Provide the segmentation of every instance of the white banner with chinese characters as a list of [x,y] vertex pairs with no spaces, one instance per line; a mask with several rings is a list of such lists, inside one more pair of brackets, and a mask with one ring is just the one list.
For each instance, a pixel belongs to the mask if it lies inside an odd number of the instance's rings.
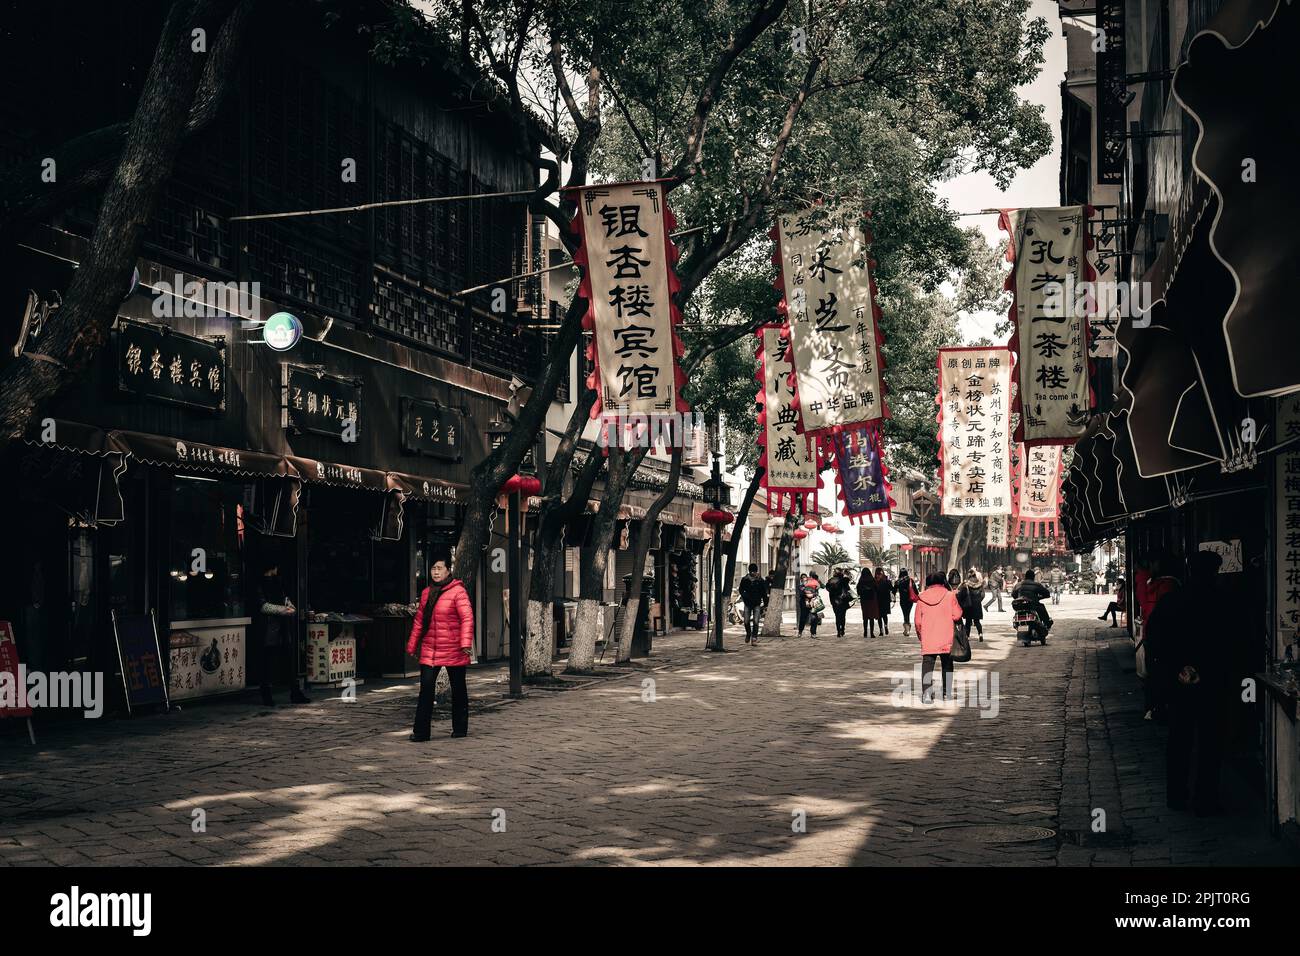
[[817,207],[781,217],[775,229],[783,302],[791,338],[796,380],[797,405],[805,433],[815,436],[888,417],[881,366],[879,314],[875,305],[868,236],[861,213],[850,207]]
[[768,511],[781,510],[783,499],[817,491],[818,473],[815,453],[809,449],[809,440],[797,431],[798,414],[793,405],[792,365],[789,353],[789,339],[782,327],[766,326],[758,332],[758,374],[761,387],[757,397],[761,410],[758,417],[761,450],[759,464],[766,469],[760,484],[768,491]]
[[1018,534],[1045,538],[1056,533],[1056,525],[1059,515],[1061,467],[1061,446],[1039,445],[1022,449],[1020,457],[1020,471],[1017,484],[1018,495],[1017,502]]
[[990,548],[1008,548],[1008,517],[1001,515],[992,515],[987,518],[986,546]]
[[952,347],[938,349],[938,404],[941,510],[943,514],[968,515],[1010,515],[1013,503],[1010,458],[1010,416],[1012,357],[1009,349],[1003,346],[978,348]]
[[689,410],[678,394],[682,382],[677,364],[683,346],[675,331],[681,316],[671,297],[680,287],[672,269],[678,254],[669,237],[675,221],[667,207],[664,186],[656,181],[585,187],[577,191],[578,213],[573,223],[581,244],[573,259],[582,269],[580,293],[589,303],[583,326],[594,335],[588,354],[596,366],[590,384],[598,393],[591,417],[664,414]]
[[1018,394],[1016,407],[1022,415],[1014,437],[1029,446],[1041,443],[1070,444],[1082,435],[1086,427],[1091,403],[1087,349],[1088,307],[1077,291],[1093,272],[1084,259],[1089,243],[1084,206],[1065,207],[1020,209],[1002,214],[1001,223],[1011,236],[1008,254],[1014,265],[1005,285],[1014,295],[1010,315],[1014,325],[1011,344],[1017,353]]

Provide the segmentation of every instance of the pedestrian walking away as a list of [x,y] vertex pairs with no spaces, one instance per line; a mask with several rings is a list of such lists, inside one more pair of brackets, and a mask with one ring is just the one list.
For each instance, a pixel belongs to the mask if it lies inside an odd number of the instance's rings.
[[888,635],[888,620],[893,590],[893,585],[883,567],[876,567],[874,580],[879,614],[879,621],[882,634]]
[[955,695],[952,682],[953,664],[951,654],[954,637],[954,624],[962,620],[963,614],[956,595],[947,585],[947,576],[941,571],[934,571],[927,578],[925,590],[919,595],[916,611],[916,629],[922,657],[922,700],[927,703],[933,700],[933,671],[936,659],[941,662],[943,699],[947,699],[950,694]]
[[910,616],[912,608],[919,596],[915,585],[910,577],[906,568],[900,568],[895,586],[895,590],[898,596],[899,605],[903,620],[903,632],[905,636],[909,635],[911,629]]
[[846,569],[838,569],[833,572],[827,587],[827,591],[835,618],[837,637],[841,638],[845,636],[847,610],[852,602],[853,588]]
[[739,594],[744,610],[744,621],[746,633],[746,643],[757,644],[762,616],[762,609],[766,605],[770,591],[770,583],[758,574],[758,565],[750,563],[749,572],[739,585]]
[[799,573],[798,582],[795,589],[794,600],[798,635],[802,636],[807,624],[808,614],[808,604],[805,599],[805,593],[808,577],[807,573]]
[[857,584],[857,590],[863,618],[864,638],[874,638],[876,626],[880,616],[878,593],[870,569],[864,567],[861,572]]
[[983,588],[976,571],[972,568],[966,580],[957,593],[958,601],[963,613],[963,625],[966,636],[970,636],[972,625],[976,628],[980,641],[983,641],[982,618],[983,609],[982,604]]
[[825,605],[821,592],[821,583],[816,571],[808,575],[801,589],[801,598],[806,610],[806,620],[809,627],[810,636],[816,637],[816,630],[824,615]]
[[430,585],[423,591],[407,645],[407,653],[420,660],[420,691],[410,741],[421,742],[429,740],[438,672],[446,667],[452,690],[452,737],[466,737],[468,732],[468,698],[466,682],[466,668],[470,662],[474,632],[473,611],[462,581],[450,577],[450,556],[438,555],[430,567]]
[[272,690],[277,671],[283,674],[287,671],[291,703],[299,704],[311,702],[300,688],[296,656],[297,640],[296,627],[297,609],[288,595],[279,574],[278,562],[270,559],[259,582],[259,658],[261,682],[261,698],[263,706],[275,706]]

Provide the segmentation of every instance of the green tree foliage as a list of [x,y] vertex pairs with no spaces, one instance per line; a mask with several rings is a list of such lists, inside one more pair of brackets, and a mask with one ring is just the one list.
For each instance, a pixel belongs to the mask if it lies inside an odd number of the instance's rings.
[[851,559],[846,549],[837,543],[833,542],[824,542],[810,557],[810,564],[831,567],[851,563]]

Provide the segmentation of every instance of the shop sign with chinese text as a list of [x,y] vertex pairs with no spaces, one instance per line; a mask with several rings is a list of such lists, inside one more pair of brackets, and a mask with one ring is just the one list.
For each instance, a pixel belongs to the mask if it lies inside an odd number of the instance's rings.
[[679,399],[679,375],[677,360],[683,350],[674,326],[681,320],[671,296],[679,287],[672,269],[677,253],[669,237],[674,220],[667,208],[664,184],[657,182],[638,182],[586,187],[577,192],[578,214],[574,222],[581,243],[574,260],[583,270],[580,292],[590,304],[583,324],[594,336],[588,352],[596,367],[590,385],[598,390],[592,415],[648,415],[688,410]]
[[1012,510],[1012,476],[1010,454],[1011,353],[1007,347],[967,348],[940,348],[938,384],[941,510],[944,515],[1008,515]]
[[852,208],[813,207],[800,213],[781,216],[776,229],[784,298],[797,384],[798,405],[804,431],[814,436],[850,425],[880,420],[886,416],[876,311],[873,296],[868,236],[860,213]]
[[359,417],[362,387],[355,380],[327,374],[320,374],[313,370],[285,363],[282,367],[282,427],[353,441],[361,428]]
[[121,391],[161,401],[212,410],[225,410],[225,345],[173,331],[165,327],[120,319],[120,329],[114,333],[118,386]]
[[460,461],[463,454],[463,417],[460,411],[434,402],[404,397],[401,401],[402,431],[402,448],[405,452],[425,455],[450,461]]

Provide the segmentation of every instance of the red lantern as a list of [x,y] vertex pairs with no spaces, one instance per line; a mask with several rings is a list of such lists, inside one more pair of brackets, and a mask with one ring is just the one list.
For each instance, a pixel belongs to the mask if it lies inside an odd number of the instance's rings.
[[804,527],[810,531],[815,530],[818,526],[818,521],[813,518],[808,518],[804,523]]
[[505,481],[499,490],[499,494],[506,495],[519,491],[523,477],[516,473]]
[[793,533],[793,538],[796,540],[801,540],[807,537],[808,533],[807,531],[801,528],[796,528]]
[[519,492],[522,496],[526,497],[539,495],[541,491],[541,480],[535,476],[520,476]]
[[821,525],[821,531],[828,533],[841,533],[839,528],[835,523],[827,521]]
[[710,525],[725,525],[730,523],[735,520],[735,516],[727,511],[719,509],[711,509],[704,511],[701,515],[701,520]]

